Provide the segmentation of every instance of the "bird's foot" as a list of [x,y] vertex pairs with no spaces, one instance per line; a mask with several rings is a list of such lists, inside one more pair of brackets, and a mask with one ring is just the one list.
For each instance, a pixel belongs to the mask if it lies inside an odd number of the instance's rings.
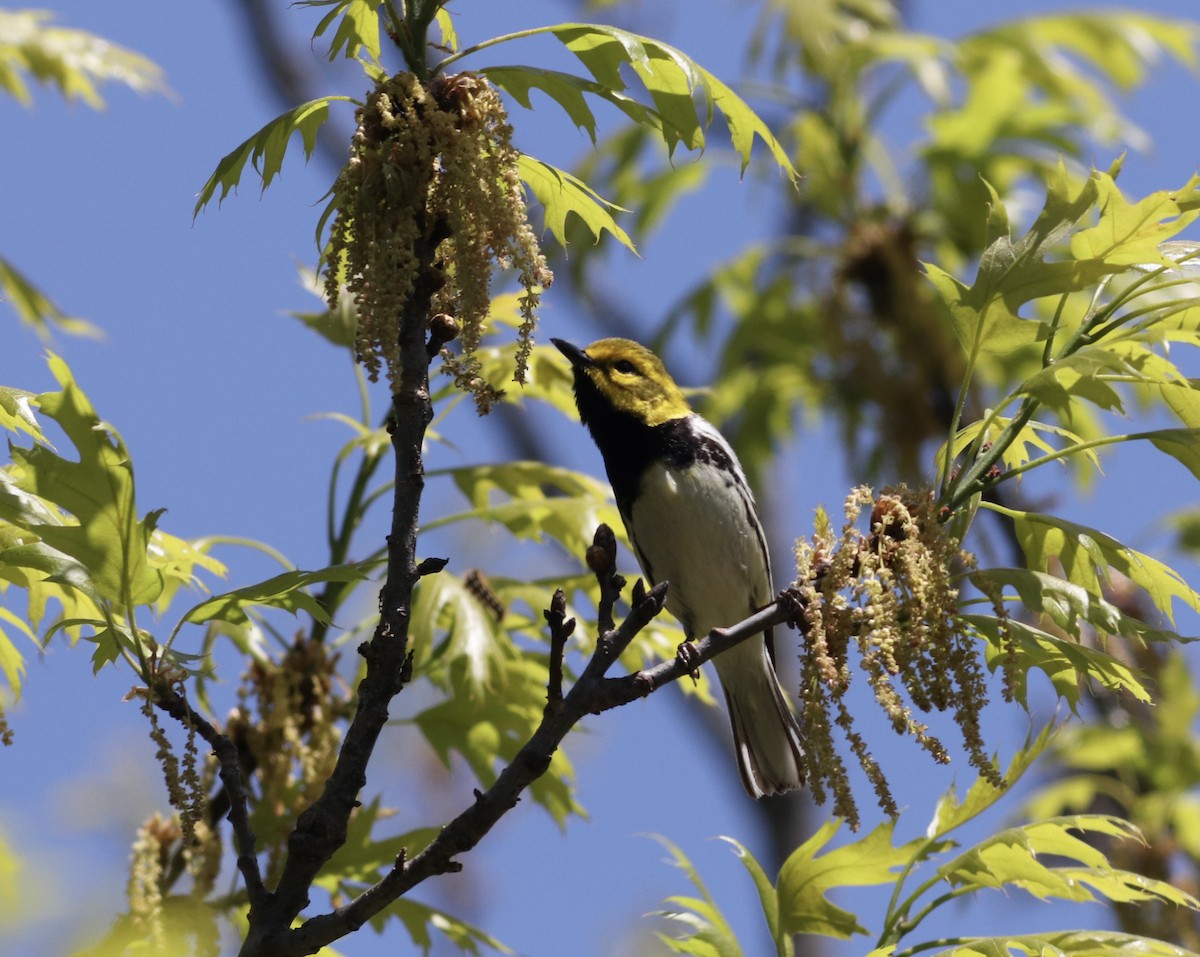
[[692,640],[684,640],[677,648],[677,659],[686,667],[693,682],[697,682],[699,678],[699,672],[700,656]]
[[798,588],[788,588],[779,593],[778,603],[790,612],[790,616],[785,622],[788,628],[793,629],[799,627],[802,631],[807,623],[805,618],[807,607],[807,601]]

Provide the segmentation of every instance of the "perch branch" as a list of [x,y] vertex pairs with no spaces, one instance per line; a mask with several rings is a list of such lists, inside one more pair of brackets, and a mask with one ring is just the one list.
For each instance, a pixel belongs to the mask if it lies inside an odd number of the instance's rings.
[[[689,674],[703,662],[774,625],[795,619],[796,606],[786,598],[775,602],[733,627],[716,630],[692,644],[692,652],[622,678],[607,678],[606,673],[621,652],[664,607],[668,584],[663,582],[646,592],[639,582],[635,585],[630,612],[619,628],[608,630],[569,693],[556,706],[550,702],[537,729],[489,789],[476,793],[474,802],[443,828],[435,839],[410,861],[402,855],[390,872],[349,904],[313,918],[291,931],[292,943],[286,954],[310,954],[358,928],[403,894],[430,877],[462,869],[456,857],[474,848],[507,811],[516,806],[522,792],[547,771],[559,744],[585,714],[597,714],[631,702]],[[553,618],[555,605],[546,613],[553,633],[556,627]],[[562,630],[573,628],[573,618],[561,623]]]

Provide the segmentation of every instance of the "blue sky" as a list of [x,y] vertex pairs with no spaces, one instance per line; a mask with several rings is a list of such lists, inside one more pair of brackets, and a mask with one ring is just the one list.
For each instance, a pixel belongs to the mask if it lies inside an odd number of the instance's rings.
[[[313,227],[333,169],[290,156],[282,176],[262,197],[252,183],[192,222],[194,196],[221,156],[282,110],[263,88],[232,3],[170,4],[140,0],[101,4],[81,0],[50,5],[64,24],[94,31],[161,64],[175,95],[142,97],[111,87],[102,114],[39,92],[32,110],[0,99],[0,251],[69,311],[107,331],[100,342],[61,338],[55,343],[102,414],[121,431],[135,458],[140,508],[168,508],[163,527],[178,535],[238,534],[271,542],[303,567],[321,563],[326,468],[347,435],[316,413],[357,408],[355,382],[341,356],[284,314],[316,303],[298,284],[296,267],[314,262]],[[762,846],[732,767],[703,754],[677,701],[660,694],[588,724],[573,743],[587,821],[571,821],[562,833],[531,803],[519,806],[430,898],[482,925],[524,955],[598,957],[633,952],[625,933],[669,894],[689,891],[646,832],[666,834],[691,854],[750,947],[760,942],[751,886],[718,834]],[[31,663],[24,697],[11,716],[17,743],[0,753],[0,831],[30,858],[21,885],[29,901],[19,919],[0,916],[0,950],[35,957],[61,953],[121,907],[127,846],[134,827],[165,799],[141,717],[123,698],[133,676],[111,669],[93,679],[85,650],[55,645]],[[725,255],[775,228],[769,195],[725,166],[633,255],[611,256],[607,280],[653,324],[669,304]],[[1197,78],[1165,64],[1125,108],[1155,142],[1151,152],[1129,156],[1121,182],[1132,195],[1184,183],[1200,157],[1193,121]],[[736,81],[752,14],[749,5],[728,0],[633,5],[640,30],[684,49],[722,78]],[[807,515],[819,502],[837,508],[851,480],[839,471],[831,432],[809,422],[774,477]],[[455,1],[460,35],[466,44],[501,32],[580,17],[573,4]],[[945,773],[905,746],[893,756],[906,837],[924,830],[934,793],[970,779],[961,764]],[[409,807],[402,732],[381,758],[390,802],[402,807],[397,829],[433,823],[471,799],[467,777],[447,778],[431,803]],[[1149,480],[1117,458],[1097,496],[1079,505],[1080,515],[1119,535],[1139,533],[1152,517],[1123,507]],[[550,162],[568,166],[589,144],[559,112],[513,110],[519,144]],[[0,383],[40,391],[52,386],[37,339],[18,330],[0,351]],[[916,2],[910,5],[915,28],[956,36],[986,22],[982,4]],[[979,932],[1009,930],[1017,913],[1040,929],[1063,915],[1031,916],[1026,902],[995,897],[988,907],[954,914]],[[487,460],[500,452],[485,430],[460,415],[467,437],[431,465]],[[546,297],[543,332],[588,341],[590,331],[553,292]],[[600,475],[600,461],[581,430],[559,429],[564,460]],[[381,942],[367,931],[343,950],[356,956],[403,952],[402,933]],[[249,556],[225,553],[236,585],[270,574],[273,568]],[[1023,716],[992,715],[993,741],[1010,741],[1025,733]],[[465,538],[442,541],[459,571],[474,564]],[[1176,17],[1195,13],[1193,2],[1129,4]],[[299,51],[319,14],[291,9]],[[322,92],[361,95],[364,83],[349,72]],[[1171,474],[1160,498],[1166,508],[1190,500]],[[1068,5],[1029,1],[1006,5],[1010,16]],[[711,360],[692,354],[673,357],[684,369],[702,371]],[[490,62],[517,62],[525,55],[517,47]],[[417,763],[422,774],[441,774],[424,755]],[[838,953],[865,953],[865,938]]]

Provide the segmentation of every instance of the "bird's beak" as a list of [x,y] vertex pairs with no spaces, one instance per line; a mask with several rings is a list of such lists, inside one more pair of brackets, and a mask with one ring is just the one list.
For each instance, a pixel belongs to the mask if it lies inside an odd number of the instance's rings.
[[551,342],[567,357],[573,368],[578,368],[591,365],[592,361],[585,351],[570,343],[564,340],[556,338],[551,338]]

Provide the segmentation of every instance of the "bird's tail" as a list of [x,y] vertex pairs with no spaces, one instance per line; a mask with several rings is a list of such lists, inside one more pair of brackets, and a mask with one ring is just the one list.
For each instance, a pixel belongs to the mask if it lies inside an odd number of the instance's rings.
[[724,690],[730,716],[739,771],[746,791],[753,797],[781,794],[803,786],[803,752],[798,725],[787,703],[762,639],[750,639],[713,658]]

